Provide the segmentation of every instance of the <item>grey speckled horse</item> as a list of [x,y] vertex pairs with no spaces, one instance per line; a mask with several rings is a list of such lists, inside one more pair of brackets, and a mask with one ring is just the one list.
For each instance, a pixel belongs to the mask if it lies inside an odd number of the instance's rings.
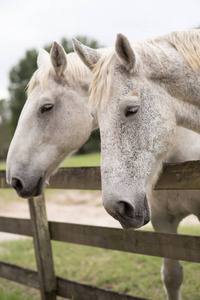
[[[45,188],[45,183],[51,175],[56,170],[63,159],[81,146],[89,137],[91,131],[98,126],[91,114],[88,105],[88,90],[91,79],[90,71],[81,61],[77,55],[73,53],[66,55],[61,46],[55,43],[52,48],[50,55],[45,51],[41,50],[38,57],[38,69],[34,74],[29,84],[28,94],[28,98],[24,108],[9,150],[7,161],[7,180],[17,191],[20,196],[25,197],[29,197],[39,194]],[[199,193],[194,191],[188,192],[179,192],[178,194],[174,191],[156,191],[152,198],[151,219],[156,230],[167,232],[175,232],[181,219],[192,213],[198,215],[200,209],[198,206]],[[173,149],[170,160],[177,161],[181,161],[189,159],[197,159],[200,148],[200,138],[194,133],[188,130],[182,128],[178,128]],[[182,269],[177,261],[164,260],[163,275],[165,284],[168,291],[178,292],[182,279]],[[174,199],[176,199],[176,206],[174,207]],[[193,202],[193,206],[190,205],[191,199]],[[189,149],[186,144],[190,145]]]
[[[150,218],[149,204],[151,208],[151,217],[153,225],[156,230],[167,232],[176,232],[180,220],[190,213],[194,213],[200,219],[200,209],[199,192],[194,191],[180,192],[151,192],[162,168],[162,161],[180,161],[184,159],[199,159],[199,136],[195,136],[197,146],[195,155],[193,156],[190,142],[186,138],[183,131],[182,141],[177,152],[174,147],[180,126],[187,128],[200,133],[200,30],[195,30],[181,32],[173,32],[169,34],[142,42],[136,42],[131,45],[125,36],[118,34],[115,48],[102,55],[74,40],[74,47],[76,52],[92,72],[91,97],[90,101],[96,111],[96,116],[98,120],[101,134],[101,168],[103,203],[108,213],[119,221],[124,228],[139,228],[148,222]],[[180,299],[179,289],[182,282],[182,268],[178,261],[164,259],[162,271],[162,275],[168,299]]]

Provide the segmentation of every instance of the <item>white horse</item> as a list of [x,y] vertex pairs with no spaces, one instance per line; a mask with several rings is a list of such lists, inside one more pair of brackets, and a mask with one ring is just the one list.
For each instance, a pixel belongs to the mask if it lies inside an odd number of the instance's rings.
[[62,161],[69,155],[85,143],[89,137],[92,130],[97,126],[88,108],[88,88],[91,81],[89,71],[75,53],[67,55],[62,47],[55,42],[49,55],[45,50],[41,50],[38,57],[38,68],[30,81],[28,91],[28,98],[24,106],[13,138],[10,146],[7,158],[7,181],[17,192],[19,196],[27,198],[39,195],[45,187],[50,177],[57,169]]
[[[190,144],[185,135],[187,129],[182,129],[182,136],[178,143],[176,139],[180,132],[179,125],[200,133],[200,29],[182,32],[176,32],[146,41],[130,44],[125,36],[118,34],[115,48],[102,55],[74,40],[74,49],[86,65],[91,69],[93,74],[91,88],[91,103],[96,110],[101,136],[101,171],[103,202],[105,208],[111,216],[119,220],[124,228],[135,228],[140,227],[149,221],[150,217],[149,203],[151,207],[151,218],[154,228],[159,231],[170,232],[176,232],[180,220],[190,213],[195,214],[200,220],[200,204],[198,191],[159,191],[151,192],[161,170],[163,161],[181,161],[187,159],[199,159],[199,135],[194,136],[194,144]],[[168,299],[180,299],[180,288],[183,278],[182,269],[180,263],[174,260],[164,259],[162,271],[162,276]]]
[[[28,94],[28,98],[22,112],[15,134],[11,143],[7,160],[7,180],[16,190],[21,197],[31,197],[39,194],[43,190],[45,183],[53,172],[57,169],[61,161],[64,157],[69,155],[83,144],[88,138],[92,130],[98,126],[90,112],[88,104],[88,90],[91,79],[90,70],[84,66],[78,56],[74,53],[66,55],[61,46],[54,42],[50,55],[46,51],[41,50],[38,57],[38,69],[34,74],[29,84]],[[175,232],[181,219],[192,213],[197,215],[199,194],[198,191],[185,192],[167,191],[155,191],[152,200],[152,221],[155,229],[159,231],[170,232]],[[190,159],[197,159],[200,146],[200,141],[197,135],[188,130],[179,128],[177,131],[177,136],[171,159],[174,161],[180,161]],[[164,280],[168,293],[178,293],[182,280],[182,271],[181,267],[177,261],[164,260],[163,274]],[[185,140],[191,146],[188,150],[185,144]],[[196,210],[191,205],[190,198],[196,206]],[[176,205],[174,209],[174,199],[176,199]]]

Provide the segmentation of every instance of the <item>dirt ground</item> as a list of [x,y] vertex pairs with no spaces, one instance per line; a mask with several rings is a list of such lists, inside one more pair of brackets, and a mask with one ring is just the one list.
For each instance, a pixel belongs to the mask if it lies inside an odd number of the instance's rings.
[[[47,214],[48,220],[63,222],[75,223],[109,227],[115,227],[122,228],[118,221],[115,220],[106,212],[101,203],[101,191],[93,191],[67,190],[62,191],[48,191],[45,193]],[[29,209],[27,200],[23,200],[15,201],[10,204],[2,205],[0,215],[5,216],[20,218],[30,218]],[[190,215],[181,222],[181,225],[198,225],[199,223],[198,219],[194,216]],[[4,233],[0,232],[0,241],[22,238],[22,236],[11,234]],[[148,230],[149,227],[151,227],[151,222],[142,228]]]

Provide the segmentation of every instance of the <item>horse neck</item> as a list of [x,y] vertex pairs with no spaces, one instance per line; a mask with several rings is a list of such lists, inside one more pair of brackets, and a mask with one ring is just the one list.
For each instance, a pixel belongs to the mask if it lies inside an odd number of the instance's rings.
[[[177,125],[182,126],[189,129],[200,133],[200,70],[197,66],[196,70],[194,70],[175,49],[170,46],[166,44],[165,47],[166,52],[169,51],[166,55],[162,50],[158,50],[158,54],[157,54],[160,58],[157,64],[149,64],[149,72],[148,76],[157,84],[169,95],[171,105],[174,110],[176,115]],[[150,58],[146,58],[146,65],[148,60]]]
[[177,122],[177,125],[181,126],[194,131],[200,134],[200,102],[199,105],[193,104],[188,102],[182,101],[175,99],[172,104],[174,109],[175,109],[175,113]]
[[178,69],[180,70],[176,71],[176,77],[171,77],[168,82],[165,83],[164,86],[167,91],[172,98],[174,108],[175,108],[177,123],[179,125],[200,133],[200,70],[193,71],[190,67],[184,68],[186,67]]

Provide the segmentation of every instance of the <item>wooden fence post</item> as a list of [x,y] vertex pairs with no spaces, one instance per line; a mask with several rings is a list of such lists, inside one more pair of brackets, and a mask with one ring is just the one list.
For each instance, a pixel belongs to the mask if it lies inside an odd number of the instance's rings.
[[56,300],[56,288],[57,290],[56,278],[54,270],[53,258],[50,237],[47,218],[46,211],[44,195],[29,199],[29,207],[31,219],[31,224],[32,226],[34,243],[36,259],[37,263],[38,275],[40,285],[41,297],[42,300]]

